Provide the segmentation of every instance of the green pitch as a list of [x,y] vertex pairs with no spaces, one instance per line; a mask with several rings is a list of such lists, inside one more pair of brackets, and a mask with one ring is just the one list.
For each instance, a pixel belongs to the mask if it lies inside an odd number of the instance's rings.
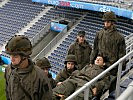
[[[4,72],[1,72],[0,70],[0,100],[6,100],[5,91],[5,83],[4,76]],[[0,67],[1,67],[1,66],[0,65]]]

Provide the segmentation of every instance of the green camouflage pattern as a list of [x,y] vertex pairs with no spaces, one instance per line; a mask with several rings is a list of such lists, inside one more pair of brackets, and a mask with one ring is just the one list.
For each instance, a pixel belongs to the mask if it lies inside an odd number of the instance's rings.
[[115,13],[111,11],[112,12],[107,12],[104,14],[102,19],[105,21],[112,21],[116,22],[117,20]]
[[[106,62],[106,64],[108,67],[114,63],[119,59],[125,55],[126,53],[126,49],[125,40],[123,36],[117,31],[115,26],[112,26],[111,29],[104,29],[104,28],[98,32],[97,32],[96,36],[94,40],[94,45],[92,53],[91,52],[90,63],[93,64],[94,62],[94,61],[98,54],[102,54],[105,58],[106,56],[108,60],[108,62]],[[114,75],[117,73],[117,69],[115,70],[113,70],[111,74],[115,74]]]
[[26,36],[20,35],[21,36],[16,35],[10,39],[5,47],[5,52],[9,54],[22,54],[26,56],[31,55],[32,51],[32,46],[30,41]]
[[77,40],[76,41],[76,42],[71,45],[68,50],[68,55],[71,54],[75,55],[78,66],[78,68],[76,69],[80,70],[84,67],[85,67],[86,64],[89,64],[90,57],[91,51],[92,50],[91,47],[87,41],[84,42],[84,44],[79,44]]
[[[92,79],[98,75],[105,70],[103,69],[105,68],[98,67],[100,66],[95,65],[89,66],[91,65],[86,65],[81,71],[77,70],[73,72],[71,76],[60,85],[53,89],[53,100],[59,100],[56,95],[56,94],[60,94],[65,95],[65,99],[66,98],[69,96],[78,89],[82,87],[84,84],[88,82]],[[89,94],[90,92],[89,98],[87,99],[92,100],[93,96],[94,97],[92,93],[92,90],[91,89],[95,87],[97,88],[97,94],[98,98],[100,94],[100,97],[102,93],[109,88],[110,84],[110,75],[109,73],[107,74],[102,78],[96,82],[96,83],[92,85]],[[78,95],[74,100],[83,100],[83,93],[82,93]]]
[[15,66],[8,66],[6,69],[5,73],[6,87],[6,96],[7,100],[51,100],[52,98],[51,99],[52,94],[52,90],[47,76],[45,76],[42,70],[33,64],[31,60],[28,62],[30,63],[28,67],[24,69],[18,69],[13,67]]
[[77,62],[75,56],[76,55],[69,54],[71,55],[67,55],[64,62],[66,64],[68,62],[74,62],[77,66]]
[[36,61],[36,65],[41,68],[51,68],[51,66],[49,61],[46,57],[42,57],[44,58],[39,59]]

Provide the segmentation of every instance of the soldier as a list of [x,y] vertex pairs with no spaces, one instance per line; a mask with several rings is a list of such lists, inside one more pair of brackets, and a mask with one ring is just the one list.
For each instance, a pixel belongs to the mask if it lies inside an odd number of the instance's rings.
[[85,31],[79,31],[77,37],[76,42],[71,45],[68,50],[68,55],[71,54],[75,55],[78,66],[78,70],[81,70],[84,66],[85,68],[85,65],[89,63],[91,51],[92,50],[90,45],[89,44],[85,39]]
[[22,35],[16,35],[10,39],[5,47],[5,51],[10,55],[11,63],[6,69],[5,73],[6,87],[6,96],[7,100],[51,100],[52,90],[48,80],[47,76],[45,76],[43,72],[39,67],[35,66],[31,59],[30,60],[30,56],[32,52],[32,46],[30,40],[26,37]]
[[[53,89],[53,100],[59,100],[60,98],[63,99],[61,98],[66,98],[70,95],[75,91],[81,87],[86,83],[90,81],[92,79],[98,75],[102,72],[104,71],[104,67],[105,65],[106,59],[101,56],[97,56],[96,61],[95,59],[95,64],[92,65],[92,68],[90,65],[86,65],[83,69],[79,71],[79,70],[73,72],[71,76],[60,85]],[[93,100],[91,99],[96,96],[99,97],[98,100],[100,99],[101,94],[106,90],[109,88],[110,82],[109,80],[110,78],[108,74],[110,73],[106,74],[103,78],[99,79],[96,83],[91,86],[90,91],[89,100]],[[82,93],[78,95],[74,100],[83,100],[83,95]]]
[[49,77],[48,78],[50,82],[52,88],[54,88],[56,86],[56,82],[55,81],[52,77],[51,73],[49,73],[49,70],[51,67],[49,60],[45,57],[44,57],[40,59],[39,58],[36,62],[36,65],[41,68],[44,72],[45,75]]
[[[97,33],[94,41],[94,45],[93,50],[91,54],[90,60],[90,64],[93,64],[94,60],[98,54],[102,54],[108,58],[108,63],[105,64],[108,66],[108,67],[114,63],[126,54],[126,47],[124,38],[117,30],[115,26],[115,22],[117,21],[116,15],[112,12],[107,12],[103,15],[104,27],[104,28],[98,32]],[[113,68],[115,69],[111,70],[111,75],[113,75],[113,77],[116,77],[117,72],[117,68]],[[113,89],[112,87],[115,87],[115,83],[114,86],[111,86],[111,90],[112,89]],[[123,66],[123,70],[125,69]]]
[[77,65],[76,67],[77,63],[75,57],[75,55],[67,55],[67,56],[64,62],[65,66],[65,68],[61,71],[59,73],[56,77],[56,79],[55,79],[57,83],[57,85],[59,85],[70,76],[71,76],[72,72],[76,70],[77,69]]
[[0,54],[0,65],[3,65],[4,63]]

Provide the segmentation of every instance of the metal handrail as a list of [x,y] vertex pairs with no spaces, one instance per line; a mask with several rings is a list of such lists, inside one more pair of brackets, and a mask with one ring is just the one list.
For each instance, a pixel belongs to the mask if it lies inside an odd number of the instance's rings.
[[[88,94],[89,88],[91,85],[92,84],[102,77],[106,74],[112,69],[116,67],[118,65],[119,65],[118,70],[118,72],[117,77],[121,78],[119,77],[121,77],[122,62],[129,57],[129,60],[132,60],[130,59],[131,57],[129,56],[133,55],[133,51],[130,51],[130,52],[121,58],[116,62],[104,71],[90,81],[84,85],[78,90],[76,91],[71,95],[67,98],[64,100],[72,100],[72,98],[76,97],[78,94],[82,92],[86,89],[86,91],[84,91],[88,93],[85,93],[87,95],[84,95],[84,100],[88,100],[88,98],[89,92]],[[121,86],[119,85],[120,83],[120,79],[119,79],[117,78],[117,82],[116,87],[117,88],[118,88],[118,90],[116,89],[116,99],[118,95],[119,96],[120,91],[119,93],[120,90],[119,89],[118,87]],[[131,45],[132,47],[133,45],[133,44]]]
[[55,46],[59,40],[60,39],[65,35],[66,31],[66,29],[63,29],[63,31],[59,33],[58,34],[45,48],[41,51],[40,52],[37,56],[36,54],[36,57],[32,60],[35,61],[38,57],[39,59],[40,54],[42,57],[45,56],[53,47],[54,46]]
[[50,29],[50,24],[48,24],[42,29],[41,30],[38,34],[37,34],[30,40],[33,46],[35,45],[42,35],[43,36],[46,32],[49,27]]
[[133,98],[133,94],[132,96],[133,92],[133,80],[128,86],[126,90],[116,99],[119,100],[132,100]]

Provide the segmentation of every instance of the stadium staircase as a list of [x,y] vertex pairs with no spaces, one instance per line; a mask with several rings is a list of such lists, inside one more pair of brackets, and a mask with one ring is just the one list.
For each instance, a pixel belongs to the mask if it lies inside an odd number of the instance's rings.
[[[49,59],[52,66],[51,70],[50,71],[55,74],[56,74],[61,70],[64,68],[64,60],[67,53],[67,50],[70,45],[75,41],[77,34],[80,30],[84,30],[86,33],[86,37],[91,46],[93,46],[93,43],[96,32],[103,27],[103,22],[100,17],[101,13],[90,11],[86,11],[78,9],[71,8],[65,7],[55,7],[46,5],[38,4],[34,4],[29,0],[6,0],[0,3],[0,47],[7,42],[10,38],[16,34],[24,34],[27,36],[32,40],[36,34],[38,34],[54,19],[61,18],[65,18],[71,21],[75,19],[78,24],[77,24],[72,27],[67,33],[64,33],[62,37],[57,39],[56,44],[57,42],[56,47],[55,45],[51,47],[51,52],[50,50],[46,52],[50,52],[42,56],[46,56]],[[117,24],[118,30],[125,36],[127,47],[133,42],[128,40],[133,40],[132,38],[133,28],[133,22],[128,19],[125,18],[119,17]],[[121,86],[121,92],[122,92],[126,89],[128,84],[133,80],[132,67],[128,67],[127,63],[127,68],[125,72],[123,72],[123,79],[122,77],[120,88]],[[109,95],[113,98],[114,98],[114,91],[113,93]],[[54,46],[57,48],[52,48]],[[133,62],[132,62],[128,64],[132,64]]]
[[[67,53],[67,50],[70,45],[75,41],[78,31],[83,30],[85,30],[87,34],[86,33],[87,40],[87,42],[88,40],[91,45],[93,45],[93,41],[95,36],[96,31],[97,31],[103,27],[102,25],[103,23],[101,19],[102,18],[98,18],[100,17],[96,15],[98,14],[90,11],[83,19],[84,20],[82,20],[72,29],[71,29],[72,31],[68,33],[68,36],[67,34],[63,40],[62,38],[62,41],[58,44],[57,45],[55,49],[52,49],[51,54],[44,55],[47,56],[51,63],[52,67],[50,71],[56,74],[61,70],[64,68],[64,60]],[[130,36],[133,32],[132,27],[133,29],[132,23],[131,23],[127,21],[125,21],[125,18],[119,18],[119,22],[116,24],[118,24],[117,27],[120,32],[125,36],[125,40],[126,39],[126,37]],[[128,63],[127,65],[127,69],[123,72],[122,71],[122,75],[125,77],[121,80],[121,86],[120,84],[121,89],[120,92],[122,93],[127,87],[127,86],[132,80],[129,73],[131,72],[132,67],[128,67]],[[110,95],[111,98],[114,99],[114,92],[111,94]],[[128,42],[125,43],[129,44],[128,43]],[[127,40],[125,41],[129,41]],[[127,38],[128,39],[130,38]],[[124,76],[125,75],[127,76]]]

